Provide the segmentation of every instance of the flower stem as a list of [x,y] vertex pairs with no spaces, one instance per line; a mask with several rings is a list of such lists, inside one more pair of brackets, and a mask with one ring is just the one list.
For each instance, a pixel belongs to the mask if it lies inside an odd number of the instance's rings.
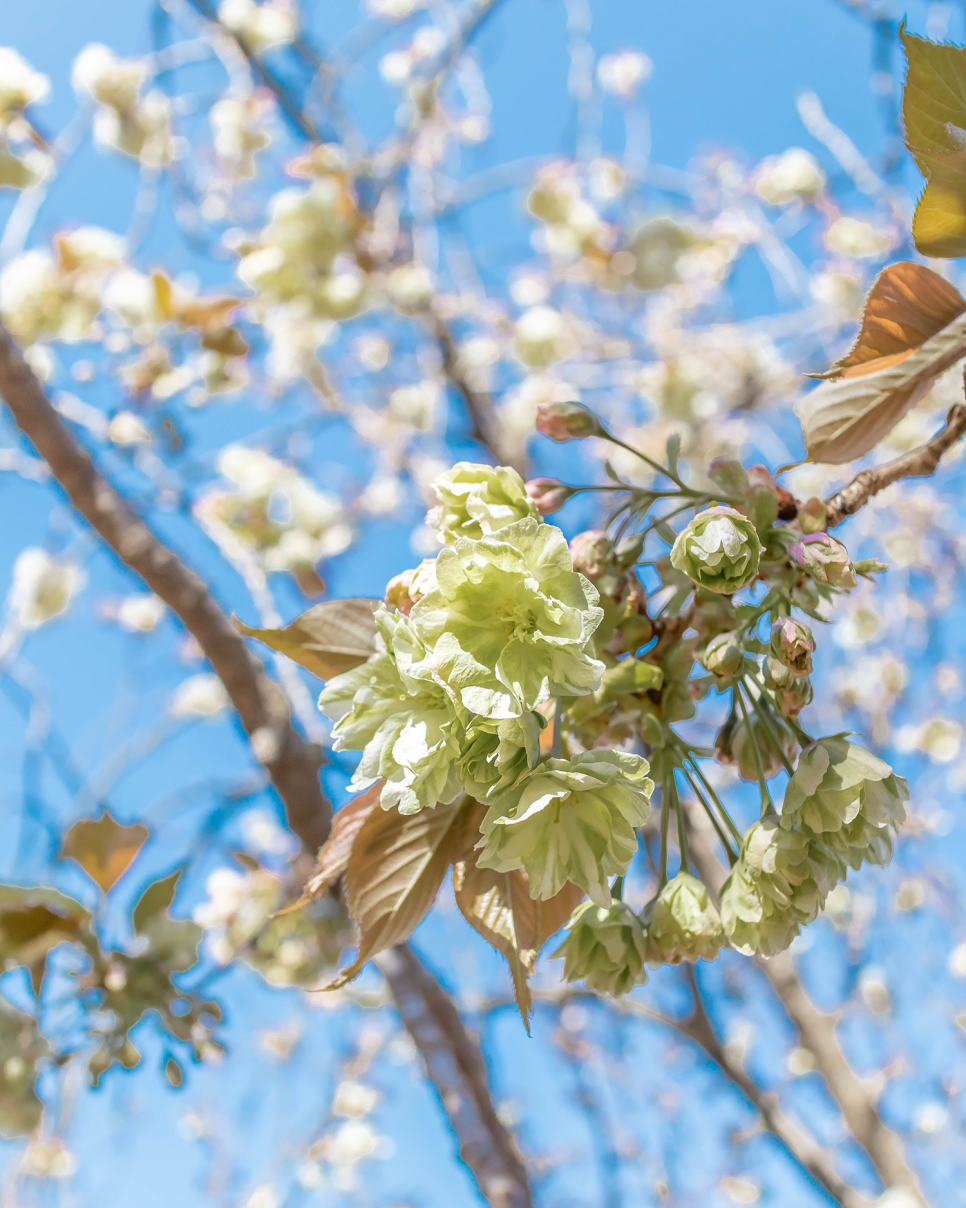
[[667,882],[668,838],[668,831],[670,808],[670,793],[666,780],[662,794],[661,844],[658,893]]
[[679,871],[690,873],[690,863],[688,857],[688,850],[684,815],[680,799],[677,790],[675,777],[673,770],[669,779],[675,809],[677,817],[680,863]]
[[760,698],[753,695],[748,688],[746,683],[745,691],[764,727],[784,766],[790,778],[794,774],[794,770],[783,749],[773,729],[772,722],[762,704]]
[[736,683],[733,690],[733,694],[737,699],[743,718],[747,734],[752,746],[761,795],[761,816],[776,812],[768,790],[759,748],[756,735],[750,721],[740,686]]
[[696,798],[700,802],[712,824],[725,851],[728,859],[729,865],[733,866],[738,857],[732,846],[726,833],[723,829],[710,804],[704,795],[686,767],[682,766],[682,771],[695,794]]

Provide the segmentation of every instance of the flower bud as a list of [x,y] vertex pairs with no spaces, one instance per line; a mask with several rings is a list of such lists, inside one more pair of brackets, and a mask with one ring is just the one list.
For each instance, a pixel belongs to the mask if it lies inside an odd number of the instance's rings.
[[676,539],[670,557],[672,565],[685,573],[697,584],[711,591],[729,595],[754,581],[758,572],[761,547],[754,525],[746,516],[729,507],[715,506],[700,512]]
[[648,963],[654,966],[662,964],[678,964],[684,961],[694,962],[699,958],[714,960],[725,940],[718,911],[710,900],[707,889],[701,881],[685,872],[680,873],[666,884],[657,897],[644,911]]
[[797,517],[799,526],[804,534],[809,535],[816,533],[824,529],[827,516],[827,510],[823,501],[817,497],[812,496],[799,507]]
[[809,627],[803,623],[789,617],[785,617],[775,621],[772,628],[770,647],[772,656],[782,664],[795,676],[807,676],[812,670],[812,653],[815,648],[815,642]]
[[742,667],[744,660],[744,649],[739,635],[733,632],[720,634],[711,640],[700,659],[707,671],[720,683],[724,683],[732,678]]
[[[755,744],[758,749],[758,754],[766,780],[775,776],[785,768],[781,754],[792,764],[798,751],[798,744],[794,734],[788,726],[777,717],[772,717],[770,728],[765,726],[756,711],[749,716],[750,727],[743,719],[738,721],[731,736],[730,746],[732,761],[736,763],[740,778],[753,784],[759,781],[758,764],[755,754]],[[776,737],[781,746],[781,753],[776,746]]]
[[574,570],[583,574],[593,582],[610,569],[614,553],[614,544],[605,532],[598,530],[590,530],[576,535],[570,542],[570,549],[573,560]]
[[546,515],[556,511],[574,494],[574,489],[552,478],[535,478],[526,483],[525,488],[540,515]]
[[549,402],[540,404],[537,408],[536,430],[558,442],[603,435],[604,430],[598,419],[587,407],[575,402]]
[[789,549],[789,556],[819,582],[839,590],[849,591],[855,587],[857,582],[853,566],[845,547],[825,532],[817,532],[804,537]]
[[608,908],[587,901],[576,909],[567,926],[569,935],[551,956],[565,959],[564,976],[568,982],[583,980],[592,989],[600,993],[622,995],[647,980],[645,939],[641,921],[629,906],[622,902],[612,902]]
[[790,668],[773,658],[765,658],[763,668],[766,684],[770,689],[780,713],[787,720],[796,718],[804,707],[811,703],[813,696],[812,686],[807,676],[796,675]]
[[436,587],[436,559],[424,559],[417,568],[407,570],[393,577],[387,585],[384,598],[387,606],[395,607],[403,614],[408,616],[411,610],[418,601]]

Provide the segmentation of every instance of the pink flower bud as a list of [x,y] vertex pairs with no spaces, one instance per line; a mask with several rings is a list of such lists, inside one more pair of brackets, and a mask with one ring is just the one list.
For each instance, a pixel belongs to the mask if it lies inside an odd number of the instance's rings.
[[603,434],[603,429],[598,419],[587,407],[575,402],[555,402],[540,404],[537,409],[536,430],[558,442]]
[[535,478],[525,483],[525,489],[541,515],[547,515],[559,509],[573,495],[574,490],[554,478]]
[[435,559],[424,559],[417,568],[407,570],[393,577],[387,585],[384,598],[387,606],[394,607],[407,616],[416,603],[425,595],[437,587]]
[[845,547],[824,531],[804,536],[787,551],[794,562],[806,570],[818,581],[836,589],[848,591],[855,588],[857,581],[852,563]]
[[614,544],[605,532],[598,530],[589,530],[576,535],[570,542],[570,550],[573,560],[574,569],[594,581],[603,575],[611,566],[614,553]]

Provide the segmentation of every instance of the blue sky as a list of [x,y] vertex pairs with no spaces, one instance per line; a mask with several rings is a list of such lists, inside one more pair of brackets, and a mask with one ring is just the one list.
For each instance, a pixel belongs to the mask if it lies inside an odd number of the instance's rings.
[[[320,1093],[359,1027],[357,1019],[308,1007],[295,992],[270,990],[247,970],[231,970],[209,988],[226,1005],[229,1057],[219,1070],[191,1070],[183,1092],[168,1093],[158,1075],[163,1045],[145,1029],[143,1066],[132,1075],[112,1075],[99,1092],[85,1094],[70,1136],[81,1161],[76,1202],[114,1208],[242,1204],[253,1186],[275,1179],[289,1139],[311,1133]],[[711,145],[737,148],[751,162],[795,144],[819,151],[802,127],[794,105],[801,91],[817,92],[829,116],[871,157],[883,146],[882,101],[871,86],[873,39],[869,27],[834,0],[676,0],[592,0],[591,42],[598,53],[630,47],[645,50],[655,65],[647,90],[653,161],[679,169]],[[175,637],[167,621],[154,645],[108,633],[97,614],[97,599],[133,590],[131,579],[99,550],[86,561],[89,586],[70,625],[53,625],[31,638],[28,657],[49,685],[56,721],[85,770],[97,765],[111,745],[104,718],[149,721],[184,671],[164,657]],[[493,139],[464,160],[466,176],[511,161],[571,152],[577,126],[569,93],[567,12],[559,0],[503,0],[474,43],[493,99]],[[164,821],[170,793],[178,792],[183,821],[166,827],[166,843],[150,847],[120,889],[107,923],[123,939],[123,910],[149,880],[189,854],[195,861],[180,905],[189,910],[211,868],[223,862],[236,837],[230,827],[208,853],[196,851],[197,825],[213,798],[203,786],[193,806],[185,784],[236,783],[243,748],[231,725],[198,725],[172,738],[158,758],[120,782],[115,800],[122,815]],[[139,0],[37,0],[17,5],[5,0],[0,38],[52,77],[55,95],[39,113],[45,131],[56,134],[76,110],[68,79],[72,57],[90,41],[105,41],[122,55],[150,52],[154,6]],[[474,1202],[472,1186],[450,1155],[452,1145],[430,1091],[390,1062],[380,1130],[395,1138],[395,1156],[367,1166],[365,1205],[408,1201],[436,1208]],[[51,831],[17,820],[24,784],[36,783],[55,820],[69,819],[75,804],[45,769],[33,771],[16,691],[0,699],[0,743],[7,771],[1,774],[0,842],[9,852],[2,874],[26,880],[44,879],[53,853]],[[135,170],[86,145],[40,212],[32,239],[40,243],[66,222],[125,229],[137,187]],[[546,1107],[530,1141],[536,1148],[585,1143],[581,1124],[554,1114],[554,1098],[567,1092],[567,1074],[547,1065],[547,1051],[525,1043],[513,1014],[500,1015],[487,1042],[502,1055],[500,1097]],[[6,523],[0,529],[0,590],[5,590],[14,556],[25,545],[83,541],[53,490],[11,479],[0,482]],[[463,228],[496,277],[521,256],[529,233],[517,188],[469,209]],[[413,560],[399,525],[374,526],[371,543],[338,559],[329,574],[334,595],[381,595],[387,577]],[[179,241],[169,210],[163,207],[143,247],[143,263],[164,262],[196,271],[204,281],[228,280],[228,265],[200,260]],[[199,451],[256,433],[268,422],[256,399],[208,411],[194,419]],[[739,1100],[692,1056],[681,1059],[694,1094],[715,1093],[715,1122],[700,1144],[720,1149],[730,1126],[748,1125],[749,1114]],[[242,596],[237,582],[176,513],[153,518],[164,537],[211,574],[216,592],[229,607]],[[368,70],[347,81],[347,96],[372,138],[390,130],[396,101]],[[314,437],[311,466],[319,482],[358,473],[358,448],[343,432],[324,430]],[[773,1168],[782,1208],[822,1204],[767,1140],[751,1144],[756,1170]],[[251,1048],[257,1031],[297,1017],[306,1027],[298,1061],[282,1068]],[[310,30],[321,45],[335,45],[353,23],[355,3],[316,3],[310,9]],[[496,960],[446,914],[430,925],[456,949],[472,945],[472,962],[489,982],[502,975]],[[219,1109],[224,1133],[209,1142],[192,1141],[178,1125],[189,1102]],[[656,1038],[616,1034],[612,1051],[647,1066],[659,1049]],[[230,1175],[217,1195],[206,1190],[208,1153],[231,1150]],[[624,136],[617,106],[604,114],[603,150],[618,151]],[[909,4],[909,26],[920,33],[943,5]],[[61,864],[53,874],[64,891],[85,894],[84,877]],[[754,278],[744,300],[749,309],[774,305]],[[554,1187],[555,1205],[596,1205]],[[283,589],[278,603],[290,615],[300,606],[296,594]],[[579,1174],[592,1187],[597,1169],[589,1157]],[[123,461],[116,456],[108,470],[125,482]],[[107,409],[114,405],[107,387],[93,398]],[[285,1205],[311,1201],[297,1188]],[[0,222],[10,205],[0,197]]]

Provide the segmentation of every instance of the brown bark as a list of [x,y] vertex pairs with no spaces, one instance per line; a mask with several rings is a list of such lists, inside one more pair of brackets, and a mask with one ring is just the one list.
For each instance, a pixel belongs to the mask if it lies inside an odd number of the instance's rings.
[[[72,502],[122,562],[135,572],[172,610],[198,642],[224,686],[284,804],[291,829],[313,855],[328,835],[332,812],[319,784],[319,749],[302,738],[293,728],[286,700],[212,596],[204,582],[161,543],[104,478],[62,420],[6,330],[0,324],[0,393],[20,429],[30,440]],[[406,945],[400,945],[378,958],[404,1021],[420,1051],[458,1140],[461,1154],[493,1208],[529,1208],[530,1198],[526,1170],[509,1132],[498,1119],[487,1089],[485,1065],[476,1042],[467,1031],[452,1000]]]
[[873,496],[900,479],[933,475],[944,454],[966,434],[966,405],[956,404],[949,409],[944,427],[926,444],[879,467],[861,471],[850,483],[826,501],[826,527],[831,528],[861,509]]

